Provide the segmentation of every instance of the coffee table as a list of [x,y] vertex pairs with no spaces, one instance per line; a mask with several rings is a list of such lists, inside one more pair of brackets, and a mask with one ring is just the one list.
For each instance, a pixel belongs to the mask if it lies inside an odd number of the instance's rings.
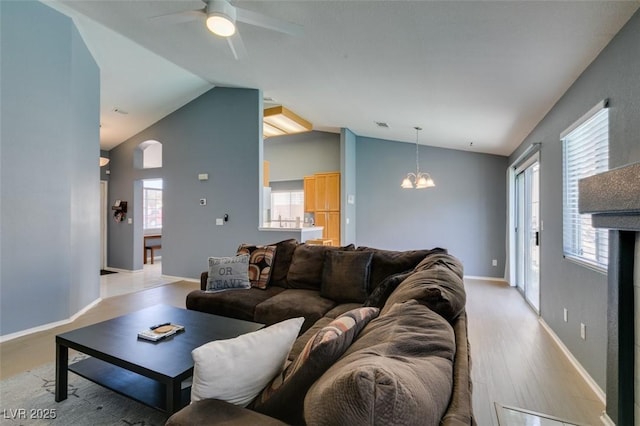
[[[65,333],[56,336],[56,377],[55,398],[57,402],[67,399],[68,370],[100,385],[162,411],[172,414],[188,404],[190,400],[190,386],[182,387],[182,382],[193,376],[192,350],[211,341],[231,338],[261,329],[265,325],[164,305],[158,305],[136,312]],[[161,341],[155,342],[138,339],[137,334],[148,327],[166,322],[183,325],[185,330]],[[70,347],[91,357],[68,366],[68,351]]]

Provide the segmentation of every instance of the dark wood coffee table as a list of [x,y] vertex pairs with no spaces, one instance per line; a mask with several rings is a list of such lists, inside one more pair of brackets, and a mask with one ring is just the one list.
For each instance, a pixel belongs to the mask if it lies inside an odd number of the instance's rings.
[[[190,386],[183,388],[181,383],[193,375],[192,350],[211,341],[231,338],[260,329],[265,325],[164,305],[158,305],[132,313],[65,333],[56,336],[56,379],[55,400],[58,402],[67,399],[68,370],[107,388],[167,413],[173,413],[190,403]],[[154,342],[138,339],[137,334],[145,328],[166,322],[183,325],[186,330],[159,342]],[[68,366],[68,351],[70,347],[91,357]]]

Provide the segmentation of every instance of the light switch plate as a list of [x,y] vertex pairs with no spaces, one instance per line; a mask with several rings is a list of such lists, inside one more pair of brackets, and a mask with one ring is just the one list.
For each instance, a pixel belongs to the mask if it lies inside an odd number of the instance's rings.
[[200,181],[204,181],[208,180],[208,174],[206,173],[200,173],[202,174],[198,174],[198,178]]

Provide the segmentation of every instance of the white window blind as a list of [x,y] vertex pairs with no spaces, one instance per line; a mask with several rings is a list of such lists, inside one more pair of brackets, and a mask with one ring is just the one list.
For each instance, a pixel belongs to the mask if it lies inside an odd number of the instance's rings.
[[606,271],[608,266],[608,232],[603,229],[596,229],[591,226],[591,215],[578,213],[578,181],[583,178],[609,170],[608,115],[608,109],[603,105],[591,111],[576,124],[563,133],[562,139],[563,149],[563,252],[566,257],[585,263],[597,269]]

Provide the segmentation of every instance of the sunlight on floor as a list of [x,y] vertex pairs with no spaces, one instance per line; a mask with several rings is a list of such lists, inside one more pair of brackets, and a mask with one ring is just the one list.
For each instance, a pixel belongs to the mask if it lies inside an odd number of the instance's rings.
[[117,271],[117,273],[100,276],[101,298],[105,299],[113,296],[131,293],[167,284],[180,280],[180,278],[165,276],[162,275],[162,265],[160,260],[156,260],[154,264],[145,264],[142,271],[126,271],[109,268],[106,270]]
[[501,426],[580,426],[580,425],[550,416],[530,411],[512,407],[504,406],[498,403],[495,403],[499,424]]

